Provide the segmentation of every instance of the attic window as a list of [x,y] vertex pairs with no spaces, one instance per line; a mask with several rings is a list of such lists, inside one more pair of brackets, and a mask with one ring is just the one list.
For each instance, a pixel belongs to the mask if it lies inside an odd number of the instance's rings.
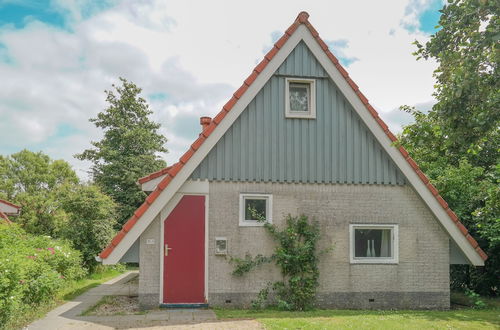
[[286,115],[287,118],[300,118],[313,119],[316,117],[315,100],[315,79],[304,79],[286,78],[286,89],[285,93]]

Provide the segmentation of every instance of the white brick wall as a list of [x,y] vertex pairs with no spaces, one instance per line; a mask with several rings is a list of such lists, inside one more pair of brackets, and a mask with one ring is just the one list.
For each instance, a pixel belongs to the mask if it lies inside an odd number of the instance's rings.
[[[409,186],[367,185],[329,185],[262,183],[241,183],[211,182],[210,188],[209,233],[209,293],[219,296],[223,293],[256,293],[269,281],[280,279],[279,269],[271,265],[265,265],[241,278],[234,277],[230,274],[233,268],[224,257],[214,255],[214,238],[222,236],[228,238],[229,254],[242,258],[247,252],[254,256],[258,254],[268,255],[272,253],[274,244],[263,228],[245,227],[238,227],[238,197],[240,192],[273,193],[273,222],[278,225],[282,225],[284,216],[289,213],[293,215],[304,214],[319,221],[323,236],[320,242],[320,249],[334,247],[333,251],[320,258],[320,282],[319,293],[344,292],[441,292],[449,295],[449,239],[429,210]],[[390,223],[399,225],[399,265],[380,264],[349,264],[349,223]]]

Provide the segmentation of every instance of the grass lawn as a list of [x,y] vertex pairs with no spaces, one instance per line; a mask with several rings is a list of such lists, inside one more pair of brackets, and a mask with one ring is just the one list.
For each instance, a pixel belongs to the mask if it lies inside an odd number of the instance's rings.
[[82,294],[86,291],[103,283],[129,270],[136,269],[138,268],[130,268],[119,270],[110,267],[101,272],[91,274],[80,280],[69,283],[59,292],[55,300],[33,309],[23,310],[5,325],[5,329],[20,329],[25,327],[25,326],[33,321],[42,317],[51,310],[58,306],[67,302]]
[[351,310],[318,310],[303,312],[288,312],[269,309],[260,311],[229,309],[215,309],[218,319],[255,319],[261,323],[268,329],[500,329],[500,309],[494,308],[490,309],[478,310],[468,308],[445,311],[385,311]]

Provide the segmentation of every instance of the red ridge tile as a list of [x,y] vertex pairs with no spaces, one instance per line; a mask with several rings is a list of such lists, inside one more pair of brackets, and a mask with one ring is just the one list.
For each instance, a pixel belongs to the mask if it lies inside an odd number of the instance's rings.
[[489,258],[488,257],[484,251],[479,247],[475,247],[477,248],[475,249],[483,260],[485,261]]
[[298,15],[296,19],[296,21],[297,21],[301,23],[310,23],[308,22],[309,14],[305,11],[301,11]]
[[265,58],[254,68],[254,72],[255,71],[258,73],[262,72],[269,62],[270,61],[266,59],[268,58],[263,57]]
[[440,205],[446,210],[448,207],[448,206],[447,202],[443,199],[441,195],[437,195],[439,196],[436,196],[436,198]]
[[200,135],[196,141],[191,145],[191,148],[196,151],[197,150],[198,150],[200,146],[201,146],[205,139],[206,138],[202,135]]
[[[194,150],[191,148],[189,148],[181,157],[179,161],[184,164],[186,164],[189,159],[191,158],[194,153]],[[224,113],[223,111],[220,113]],[[214,119],[215,121],[215,118]]]
[[156,189],[154,191],[147,196],[146,201],[151,205],[159,196],[161,192],[160,190]]
[[245,93],[248,88],[248,86],[244,84],[233,94],[236,99],[242,98],[240,97]]
[[358,90],[356,93],[364,105],[365,105],[369,104],[368,100],[361,91]]
[[476,248],[478,245],[477,241],[469,234],[467,234],[466,237],[469,242],[472,246],[474,248]]
[[384,121],[379,117],[377,117],[375,118],[380,127],[382,128],[384,132],[387,132],[388,131],[388,127]]
[[359,90],[358,86],[354,82],[351,78],[347,78],[349,79],[346,79],[348,83],[355,92]]
[[423,183],[426,184],[430,181],[429,180],[425,174],[420,170],[416,170],[417,175],[418,175]]
[[294,33],[300,24],[301,23],[295,22],[284,32],[290,36]]
[[113,246],[117,246],[120,241],[125,237],[126,232],[122,230],[118,232],[112,240],[111,243]]
[[325,51],[327,51],[329,48],[327,44],[320,38],[316,38],[317,41],[321,48]]
[[144,213],[146,212],[149,207],[147,203],[143,203],[134,213],[134,214],[137,218],[141,218]]
[[276,47],[273,47],[265,56],[270,62],[274,57],[277,54],[278,50]]
[[392,142],[396,142],[397,140],[396,136],[390,131],[388,130],[385,131],[386,134]]
[[179,162],[174,165],[173,166],[169,172],[169,175],[173,177],[175,177],[180,170],[181,170],[184,165],[181,163]]
[[249,86],[254,82],[258,75],[258,73],[254,71],[247,77],[247,79],[243,82],[248,86]]
[[419,168],[415,161],[410,157],[409,158],[408,156],[407,161],[414,170],[418,170]]
[[158,185],[158,189],[163,190],[166,188],[171,181],[172,180],[172,176],[169,175],[163,179]]
[[223,120],[227,113],[226,111],[222,111],[218,113],[217,116],[214,117],[213,122],[217,124],[221,124],[219,123]]
[[223,107],[223,109],[227,111],[228,113],[231,110],[236,103],[237,101],[237,99],[233,96]]
[[400,152],[403,156],[405,158],[409,156],[409,154],[403,146],[400,146],[399,149]]
[[458,222],[459,220],[456,214],[455,214],[449,207],[446,211],[448,215],[453,221],[454,222]]
[[463,235],[467,235],[468,234],[468,230],[467,229],[461,222],[456,222],[458,223],[455,223],[458,228],[459,228]]
[[317,30],[308,22],[307,21],[306,25],[309,30],[314,38],[320,37],[319,36],[319,34]]
[[338,59],[335,56],[331,51],[327,51],[326,53],[328,57],[332,62],[335,66],[339,63]]
[[135,224],[137,222],[138,218],[134,215],[123,225],[122,229],[126,231],[127,232],[129,232]]
[[214,130],[217,126],[217,124],[213,123],[210,124],[210,125],[203,130],[203,135],[206,137],[208,137]]
[[347,72],[340,63],[336,63],[335,65],[337,69],[341,74],[344,78],[348,78],[349,76]]
[[289,38],[290,36],[286,34],[284,34],[275,44],[274,46],[279,49],[281,49],[286,42]]
[[114,248],[113,245],[109,244],[111,245],[109,245],[101,252],[99,256],[103,259],[105,259],[110,255]]
[[431,192],[434,196],[437,196],[439,193],[437,189],[429,182],[427,185],[427,187]]
[[377,112],[374,107],[369,104],[367,104],[366,107],[371,114],[375,119],[379,117]]

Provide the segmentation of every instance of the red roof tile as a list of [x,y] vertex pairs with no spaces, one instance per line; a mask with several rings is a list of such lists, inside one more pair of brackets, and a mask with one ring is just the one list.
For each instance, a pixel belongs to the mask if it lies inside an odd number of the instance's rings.
[[2,199],[0,199],[0,203],[2,203],[18,209],[22,208],[20,207],[22,206],[17,205]]
[[[304,24],[309,30],[320,46],[356,94],[365,107],[377,121],[380,126],[386,133],[389,139],[396,141],[395,137],[386,126],[382,125],[383,121],[377,120],[379,117],[377,111],[370,105],[368,100],[361,92],[358,87],[349,77],[347,72],[338,61],[338,59],[327,49],[326,45],[317,32],[308,20],[309,16],[308,12],[301,12],[293,23],[285,32],[286,35],[291,36],[301,24]],[[247,90],[250,85],[256,79],[248,77],[240,88],[235,92],[233,96],[224,106],[217,116],[217,120],[214,125],[220,123],[241,97]],[[266,54],[264,59],[254,68],[253,73],[260,74],[284,44],[282,36],[276,43],[272,49]],[[146,178],[155,178],[167,173],[167,175],[158,185],[153,193],[164,190],[168,185],[177,172],[173,176],[168,173],[170,169],[166,168],[139,180],[139,183],[147,182]],[[472,247],[476,250],[483,260],[487,260],[487,256],[478,246],[474,246],[468,231],[458,219],[450,218],[455,223],[462,233],[468,240]],[[419,175],[420,178],[444,209],[450,214],[448,205],[440,195],[433,185],[427,182],[427,177]],[[180,162],[180,166],[178,170],[189,160],[194,152],[199,149],[206,139],[206,137],[200,134],[199,138],[192,144],[191,149],[194,151],[185,160]],[[118,234],[120,237],[112,241],[108,247],[101,252],[100,257],[107,258],[117,244],[120,242],[124,235]],[[415,161],[404,151],[400,150],[405,159],[418,175],[419,168]],[[149,207],[147,200],[135,213],[139,219]],[[124,226],[129,228],[124,231],[128,232],[138,219],[133,216]],[[130,226],[131,219],[133,222]]]

